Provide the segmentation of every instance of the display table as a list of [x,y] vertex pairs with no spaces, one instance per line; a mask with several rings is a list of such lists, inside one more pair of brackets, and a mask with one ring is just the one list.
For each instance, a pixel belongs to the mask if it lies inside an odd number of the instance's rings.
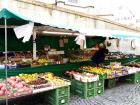
[[[69,105],[70,95],[70,85],[72,84],[68,83],[67,85],[63,86],[59,86],[46,88],[40,89],[33,91],[33,93],[31,94],[21,96],[8,99],[9,102],[14,103],[16,104],[18,101],[23,102],[23,101],[22,99],[33,97],[38,95],[40,99],[41,96],[43,100],[40,100],[43,102],[44,99],[44,103],[51,105],[61,105],[66,104],[64,105]],[[0,101],[0,105],[5,103],[5,99],[3,98],[1,98]]]
[[140,84],[140,72],[137,72],[133,74],[130,74],[122,76],[115,78],[106,79],[105,82],[106,80],[106,84],[108,88],[112,88],[116,86],[116,82],[119,80],[123,82],[133,83],[134,84],[138,84],[136,83]]
[[[59,76],[62,76],[64,73],[65,72],[69,70],[76,69],[80,68],[79,67],[88,65],[90,66],[92,65],[91,61],[87,61],[89,62],[80,62],[74,63],[62,64],[50,65],[37,67],[33,67],[21,68],[8,70],[8,77],[10,76],[14,76],[22,73],[29,74],[36,73],[51,72]],[[122,64],[133,61],[133,60],[137,60],[139,58],[130,58],[132,59],[128,58],[124,58],[126,59],[111,60],[107,60],[103,63],[106,65],[107,65],[111,62],[117,61],[118,62],[122,62]],[[0,70],[0,78],[4,78],[5,76],[5,70]]]

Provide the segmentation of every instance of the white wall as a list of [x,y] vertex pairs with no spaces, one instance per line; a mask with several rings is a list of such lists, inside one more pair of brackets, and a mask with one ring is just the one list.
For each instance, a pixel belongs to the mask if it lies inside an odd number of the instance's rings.
[[120,39],[119,43],[119,47],[116,46],[117,40],[115,39],[110,40],[108,41],[111,42],[111,46],[107,47],[107,49],[111,52],[121,52],[127,54],[133,54],[140,55],[140,43],[139,45],[140,41],[140,40],[135,40],[135,49],[132,49],[131,46],[131,40],[127,39]]

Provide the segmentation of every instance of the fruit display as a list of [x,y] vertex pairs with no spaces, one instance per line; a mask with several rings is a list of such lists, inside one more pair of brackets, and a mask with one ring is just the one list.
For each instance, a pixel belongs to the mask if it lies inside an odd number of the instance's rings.
[[31,86],[31,87],[35,89],[44,88],[50,87],[63,86],[69,84],[69,82],[64,79],[61,78],[56,76],[52,73],[50,72],[45,72],[47,73],[42,73],[28,74],[19,74],[19,77],[25,81],[26,81],[27,84]]
[[112,72],[107,70],[107,69],[95,67],[87,66],[82,66],[84,67],[80,67],[80,70],[87,72],[93,73],[101,75],[105,74],[109,72]]
[[80,70],[86,72],[90,73],[97,74],[100,76],[106,75],[106,78],[113,78],[121,76],[128,75],[129,74],[129,70],[128,72],[129,68],[128,70],[127,67],[121,66],[117,66],[115,69],[115,66],[110,65],[104,68],[101,68],[88,66],[84,66],[80,68]]
[[21,78],[13,77],[9,77],[11,78],[7,78],[7,87],[6,84],[6,80],[4,80],[0,81],[0,97],[5,97],[7,93],[9,99],[10,98],[21,96],[24,95],[31,94],[33,90],[32,91],[32,87],[31,89]]
[[[25,95],[23,96],[30,94],[36,93],[44,91],[47,91],[51,89],[51,90],[54,89],[61,87],[70,85],[70,82],[68,80],[60,78],[61,77],[54,76],[54,74],[49,72],[47,73],[43,73],[27,74],[19,74],[18,76],[7,78],[7,81],[5,79],[1,79],[0,82],[0,99],[5,99],[7,93],[9,99],[10,98],[19,97]],[[7,83],[7,86],[6,84]]]
[[32,74],[18,74],[20,75],[16,77],[18,77],[25,81],[27,83],[29,83],[30,82],[38,79],[38,74],[36,73]]
[[27,84],[32,85],[36,85],[47,84],[48,80],[47,82],[44,78],[39,78],[36,80],[31,81]]
[[135,62],[127,64],[125,66],[133,67],[140,68],[140,64]]
[[72,71],[69,71],[65,72],[65,75],[68,75],[69,77],[73,77],[73,79],[84,82],[89,82],[98,81],[99,79],[99,75],[95,75],[90,73],[85,73],[87,72],[81,73]]
[[66,52],[66,54],[69,58],[71,63],[77,62],[90,61],[91,55],[92,55],[92,51],[80,50],[76,50],[74,51],[70,51]]
[[60,86],[64,86],[70,84],[69,81],[66,80],[56,76],[52,73],[48,72],[49,73],[43,73],[38,75],[43,78],[48,81],[48,82],[52,84],[53,87],[58,86],[59,87]]

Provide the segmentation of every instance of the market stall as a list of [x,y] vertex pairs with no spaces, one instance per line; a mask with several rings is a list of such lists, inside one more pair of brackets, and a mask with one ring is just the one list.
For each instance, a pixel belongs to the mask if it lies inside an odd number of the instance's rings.
[[[118,54],[120,55],[119,59],[110,60],[112,54],[108,55],[108,60],[105,61],[106,68],[97,68],[91,67],[92,65],[90,59],[93,52],[86,50],[82,49],[85,48],[84,43],[88,48],[95,46],[95,42],[92,42],[94,35],[98,36],[106,36],[116,38],[124,38],[123,35],[113,33],[117,31],[115,31],[95,30],[91,31],[79,29],[79,31],[86,35],[76,34],[77,37],[71,37],[75,34],[68,33],[69,37],[65,35],[66,33],[60,37],[50,35],[50,37],[46,36],[41,36],[41,34],[37,40],[35,35],[34,39],[34,43],[39,40],[38,45],[39,49],[36,56],[36,47],[35,43],[33,52],[29,51],[30,52],[19,51],[21,52],[13,52],[13,55],[8,58],[7,47],[7,26],[5,29],[5,62],[4,69],[6,65],[6,70],[2,69],[0,71],[0,78],[5,78],[5,74],[9,78],[5,80],[1,79],[1,97],[4,101],[6,93],[5,94],[5,89],[8,85],[8,93],[9,91],[8,98],[10,99],[25,96],[31,94],[35,94],[43,92],[50,91],[45,97],[46,100],[49,100],[50,104],[54,105],[69,104],[69,85],[72,84],[71,89],[73,93],[75,93],[84,98],[94,97],[95,96],[104,94],[104,83],[105,79],[109,79],[109,84],[113,84],[110,82],[115,80],[113,79],[124,76],[127,77],[129,74],[134,74],[132,77],[136,82],[133,83],[139,83],[139,69],[135,69],[124,66],[123,68],[117,68],[117,66],[106,66],[115,61],[125,64],[132,61],[137,61],[140,59],[136,57],[131,57],[126,54]],[[84,74],[79,72],[73,75],[74,80],[70,78],[71,82],[65,79],[61,79],[57,77],[54,77],[53,73],[58,76],[64,77],[64,73],[67,71],[71,71],[68,74],[74,69],[76,70],[80,69]],[[10,18],[20,20],[21,18],[16,17],[16,15],[12,14],[8,11],[4,9],[2,12],[3,15],[2,18]],[[25,48],[16,48],[20,50],[22,49],[26,50],[30,50],[31,46],[27,46],[33,41],[31,39]],[[76,45],[75,40],[82,36],[83,40],[79,42],[83,44]],[[23,19],[19,23],[18,25],[24,24],[30,20]],[[129,33],[126,38],[130,37],[130,39],[133,39],[132,35],[130,35],[135,33]],[[58,93],[62,94],[58,89],[66,91],[59,97]],[[105,38],[101,38],[101,39],[98,43],[104,42]],[[136,33],[134,39],[139,38],[139,37]],[[8,14],[9,17],[5,17],[5,13]],[[14,24],[8,22],[9,26],[10,25]],[[120,34],[126,34],[124,31]],[[7,83],[7,86],[5,87],[4,83]],[[83,88],[79,89],[80,86],[83,86]],[[17,22],[12,20],[15,24]],[[5,20],[5,26],[6,26],[6,19]],[[35,58],[35,61],[31,59]],[[50,73],[44,73],[46,72],[52,72]],[[18,45],[15,41],[14,43]],[[11,62],[7,62],[8,60]],[[134,72],[132,73],[132,71],[136,71]],[[24,90],[22,89],[24,86]],[[12,44],[12,39],[11,42]],[[11,46],[13,45],[8,45]],[[58,86],[53,86],[56,85]]]

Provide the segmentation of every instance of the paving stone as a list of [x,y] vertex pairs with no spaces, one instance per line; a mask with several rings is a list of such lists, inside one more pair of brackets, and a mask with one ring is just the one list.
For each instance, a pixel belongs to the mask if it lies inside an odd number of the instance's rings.
[[120,85],[119,85],[111,89],[106,89],[104,95],[100,96],[98,96],[88,99],[83,99],[77,96],[73,95],[72,95],[70,103],[70,105],[140,105],[140,86],[139,84],[133,85],[135,84],[122,84]]

